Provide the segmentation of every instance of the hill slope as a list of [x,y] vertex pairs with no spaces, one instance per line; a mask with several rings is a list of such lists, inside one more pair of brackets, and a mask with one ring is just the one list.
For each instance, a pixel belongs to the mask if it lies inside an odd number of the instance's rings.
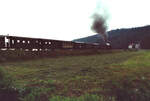
[[[143,48],[150,49],[150,45],[148,44],[150,41],[150,25],[148,26],[134,28],[122,29],[120,29],[112,30],[108,32],[108,36],[109,36],[108,38],[111,42],[112,48],[118,49],[127,48],[129,44],[135,42],[139,42],[141,43],[141,47]],[[96,34],[98,35],[95,35],[83,38],[72,40],[74,41],[85,42],[92,43],[96,43],[94,42],[98,43],[103,44],[103,41],[100,35]]]

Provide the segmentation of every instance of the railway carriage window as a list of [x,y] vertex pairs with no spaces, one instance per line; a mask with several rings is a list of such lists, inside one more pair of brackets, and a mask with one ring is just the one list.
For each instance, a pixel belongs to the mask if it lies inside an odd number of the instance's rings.
[[28,45],[30,42],[31,41],[27,41]]
[[17,40],[17,43],[20,43],[20,40]]
[[12,40],[12,44],[14,44],[14,40]]
[[22,42],[23,43],[25,43],[24,39]]

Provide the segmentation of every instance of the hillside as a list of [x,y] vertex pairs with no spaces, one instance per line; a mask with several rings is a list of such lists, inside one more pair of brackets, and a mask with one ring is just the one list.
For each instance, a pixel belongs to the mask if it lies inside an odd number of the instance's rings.
[[[108,36],[109,36],[108,38],[111,42],[112,48],[117,49],[123,49],[127,48],[129,44],[135,42],[139,42],[141,43],[141,47],[145,49],[150,49],[150,45],[148,44],[150,41],[150,25],[148,26],[134,28],[122,29],[120,29],[112,30],[108,32]],[[96,43],[94,42],[98,43],[103,44],[103,41],[100,35],[96,34],[98,35],[95,35],[83,38],[72,40],[74,41],[85,42],[92,43]]]

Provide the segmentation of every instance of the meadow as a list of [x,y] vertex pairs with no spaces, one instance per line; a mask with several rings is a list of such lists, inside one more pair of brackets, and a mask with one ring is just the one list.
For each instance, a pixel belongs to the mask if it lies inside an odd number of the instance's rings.
[[18,61],[8,62],[0,62],[0,66],[3,70],[12,80],[11,87],[17,91],[17,97],[22,101],[149,101],[150,99],[150,51],[146,50],[142,50],[140,51],[120,51],[107,53],[101,54],[81,55],[75,56],[63,56],[52,58],[43,58],[26,60],[17,62]]

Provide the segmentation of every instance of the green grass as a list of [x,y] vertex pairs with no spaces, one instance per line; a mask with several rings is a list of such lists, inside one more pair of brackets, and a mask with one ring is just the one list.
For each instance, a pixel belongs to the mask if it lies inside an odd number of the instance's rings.
[[[34,60],[26,61],[14,62],[4,63],[0,65],[0,67],[2,67],[6,69],[12,76],[16,78],[17,82],[29,82],[35,79],[46,79],[50,78],[54,80],[63,80],[67,78],[69,79],[70,78],[87,73],[91,73],[91,75],[95,75],[92,73],[99,71],[104,68],[106,68],[115,63],[116,64],[122,63],[123,62],[127,60],[131,57],[138,53],[131,52],[133,53],[127,52],[122,52],[120,53],[109,54],[82,56],[70,56],[55,58],[49,58]],[[88,70],[88,72],[85,71]]]
[[[0,67],[4,68],[14,80],[15,83],[18,88],[23,89],[23,94],[25,94],[24,99],[30,99],[34,100],[34,96],[38,96],[38,99],[46,99],[42,101],[47,101],[51,99],[53,101],[57,101],[58,98],[65,97],[62,99],[68,99],[63,101],[89,101],[87,100],[83,100],[79,97],[86,94],[90,94],[94,96],[103,96],[103,99],[115,99],[117,101],[125,101],[122,99],[126,98],[126,101],[130,101],[130,99],[139,99],[143,97],[143,101],[148,101],[144,99],[149,97],[145,94],[148,94],[150,90],[149,80],[150,82],[150,69],[149,71],[150,63],[150,51],[136,51],[132,52],[128,51],[121,51],[117,52],[112,52],[108,54],[102,54],[82,56],[63,56],[55,58],[44,58],[40,59],[23,61],[16,62],[12,62],[0,63]],[[123,95],[118,95],[123,93],[124,97],[120,98]],[[76,100],[71,100],[75,97]],[[132,98],[130,97],[132,94]]]
[[69,98],[71,97],[69,97],[55,96],[50,99],[50,101],[98,101],[104,99],[96,95],[92,95],[86,94],[84,95],[83,95],[77,98],[75,97]]

